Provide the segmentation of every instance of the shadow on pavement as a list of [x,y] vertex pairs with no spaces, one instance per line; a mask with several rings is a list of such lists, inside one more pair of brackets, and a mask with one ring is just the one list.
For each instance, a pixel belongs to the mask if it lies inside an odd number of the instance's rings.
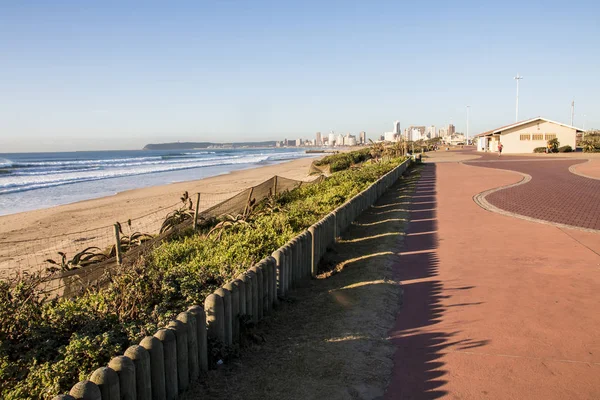
[[[487,341],[454,341],[453,337],[459,332],[435,332],[431,327],[439,323],[447,308],[442,302],[451,297],[450,293],[455,290],[468,290],[474,287],[445,288],[443,282],[437,279],[439,264],[437,252],[438,245],[437,206],[435,195],[436,175],[436,164],[427,164],[420,169],[421,176],[416,185],[409,208],[410,220],[399,261],[394,265],[394,278],[402,282],[403,294],[403,305],[397,316],[395,326],[390,332],[391,341],[396,347],[392,379],[385,396],[386,399],[437,399],[449,394],[444,388],[447,373],[441,360],[444,350],[451,346],[455,346],[461,349],[473,348],[485,345]],[[451,307],[463,307],[477,304],[455,304]]]

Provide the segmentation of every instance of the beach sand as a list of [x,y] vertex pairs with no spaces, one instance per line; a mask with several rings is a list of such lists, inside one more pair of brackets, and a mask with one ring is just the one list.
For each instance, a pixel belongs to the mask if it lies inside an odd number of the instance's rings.
[[[6,276],[17,272],[15,265],[19,265],[18,270],[35,270],[43,259],[48,258],[47,254],[55,254],[59,251],[68,251],[73,242],[84,242],[101,247],[111,244],[113,224],[118,221],[122,222],[156,212],[154,221],[150,220],[152,216],[139,219],[150,224],[160,223],[166,214],[175,207],[157,213],[159,209],[175,205],[184,191],[188,191],[192,195],[201,192],[201,210],[225,200],[246,188],[256,185],[276,175],[291,179],[309,181],[315,178],[308,175],[309,167],[315,158],[303,158],[277,164],[236,171],[226,174],[194,181],[183,182],[127,191],[111,196],[43,209],[4,216],[0,216],[0,276]],[[85,234],[73,234],[71,233],[96,229],[98,230]],[[24,251],[30,254],[29,260],[25,260],[21,255]],[[141,228],[133,227],[134,231],[152,232]]]

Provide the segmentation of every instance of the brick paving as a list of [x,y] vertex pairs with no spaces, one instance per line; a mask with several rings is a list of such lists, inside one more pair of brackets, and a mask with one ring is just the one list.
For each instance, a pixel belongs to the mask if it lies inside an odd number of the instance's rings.
[[587,162],[581,159],[559,159],[545,160],[541,158],[524,156],[520,157],[483,155],[480,160],[466,161],[467,165],[516,171],[530,175],[532,179],[527,183],[510,188],[497,191],[486,196],[486,200],[491,204],[503,210],[536,219],[578,227],[590,229],[600,230],[600,180],[592,179],[570,173],[569,167]]

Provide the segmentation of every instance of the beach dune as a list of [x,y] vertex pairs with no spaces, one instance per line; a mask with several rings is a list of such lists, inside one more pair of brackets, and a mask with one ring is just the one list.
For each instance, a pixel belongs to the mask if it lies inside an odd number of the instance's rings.
[[[183,192],[187,191],[191,195],[201,193],[201,210],[225,200],[245,189],[258,184],[276,175],[291,179],[308,181],[314,179],[308,175],[309,167],[315,158],[303,158],[277,164],[236,171],[226,174],[203,179],[127,191],[111,196],[43,209],[4,216],[0,216],[0,276],[7,276],[19,272],[37,269],[49,253],[55,254],[72,246],[74,241],[87,242],[91,245],[103,246],[111,243],[111,233],[113,224],[117,221],[123,223],[130,219],[135,219],[150,214],[154,215],[155,221],[142,218],[138,221],[145,221],[156,228],[171,208],[166,208],[177,204]],[[95,230],[87,235],[75,233],[90,230]],[[22,257],[23,253],[28,253],[29,257]],[[94,235],[98,236],[96,241]]]

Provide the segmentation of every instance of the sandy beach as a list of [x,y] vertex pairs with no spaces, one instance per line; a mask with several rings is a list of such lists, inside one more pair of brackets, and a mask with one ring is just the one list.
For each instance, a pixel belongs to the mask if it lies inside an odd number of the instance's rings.
[[[41,255],[27,262],[19,262],[18,255],[27,250],[31,254],[39,252],[40,248],[46,247],[53,253],[64,250],[67,242],[89,240],[94,245],[100,240],[101,245],[109,244],[111,240],[110,233],[114,222],[137,218],[176,204],[184,191],[188,191],[190,195],[201,192],[201,210],[227,199],[244,189],[262,182],[276,175],[291,179],[308,181],[313,179],[308,173],[310,165],[315,158],[303,158],[287,162],[231,172],[231,173],[203,179],[127,191],[111,196],[43,209],[4,216],[0,216],[0,276],[15,273],[15,264],[19,264],[19,270],[26,270],[32,268],[47,256]],[[70,233],[98,229],[94,235],[99,237],[94,243],[91,233],[80,238],[68,234]],[[163,219],[168,210],[156,213],[157,218]],[[145,221],[149,218],[141,218],[140,221]],[[157,222],[146,221],[150,224]]]

